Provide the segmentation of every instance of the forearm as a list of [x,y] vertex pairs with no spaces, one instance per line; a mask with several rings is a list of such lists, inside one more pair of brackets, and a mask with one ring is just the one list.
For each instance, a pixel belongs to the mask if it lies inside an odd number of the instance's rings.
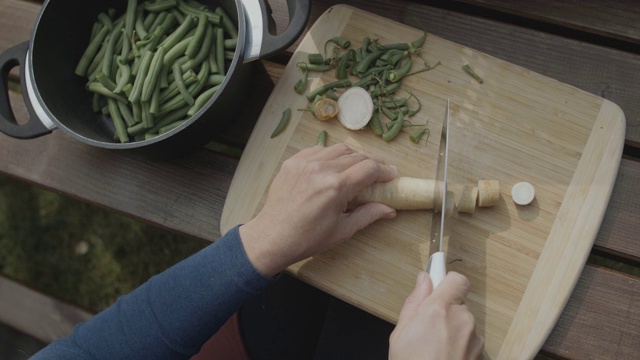
[[210,338],[229,317],[250,297],[263,290],[271,280],[257,272],[247,257],[240,240],[237,227],[215,243],[156,276],[128,295],[120,298],[114,305],[100,313],[87,323],[77,327],[70,337],[54,342],[35,357],[50,358],[187,358],[198,352],[203,343]]

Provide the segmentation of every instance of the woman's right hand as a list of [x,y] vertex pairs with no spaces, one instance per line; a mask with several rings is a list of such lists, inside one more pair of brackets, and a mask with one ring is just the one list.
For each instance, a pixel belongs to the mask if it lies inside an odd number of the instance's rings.
[[475,320],[465,304],[467,294],[470,288],[469,280],[464,276],[455,272],[449,272],[434,291],[430,277],[425,271],[418,274],[415,289],[407,298],[401,311],[397,325],[391,335],[389,356],[389,360],[438,359],[476,359],[481,358],[484,344],[483,339],[476,334],[475,327]]

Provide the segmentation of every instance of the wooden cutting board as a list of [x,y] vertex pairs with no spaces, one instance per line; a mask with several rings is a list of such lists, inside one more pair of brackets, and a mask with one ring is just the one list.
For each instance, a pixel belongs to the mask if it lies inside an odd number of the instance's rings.
[[[321,52],[327,39],[339,35],[349,38],[357,49],[365,36],[378,39],[383,44],[412,41],[421,35],[423,29],[415,29],[351,7],[340,5],[328,9],[304,37],[262,112],[244,152],[227,197],[221,221],[222,233],[251,219],[261,207],[270,183],[282,162],[300,150],[314,145],[319,132],[324,129],[329,132],[328,145],[343,141],[355,149],[379,154],[390,164],[398,165],[401,176],[435,178],[436,157],[447,98],[451,99],[449,177],[450,186],[473,185],[480,179],[500,180],[501,194],[498,206],[478,209],[473,216],[457,214],[447,224],[449,269],[466,275],[473,285],[467,302],[477,321],[477,330],[485,339],[486,354],[491,358],[509,359],[534,357],[557,320],[573,289],[587,258],[603,217],[619,166],[624,141],[625,117],[618,106],[606,100],[523,68],[435,36],[429,35],[423,47],[423,57],[432,64],[442,62],[436,69],[407,77],[398,96],[405,96],[409,89],[421,100],[422,110],[410,120],[416,124],[428,124],[431,134],[428,142],[417,145],[408,140],[409,128],[388,145],[368,130],[351,131],[341,127],[337,121],[319,122],[309,111],[296,111],[309,107],[306,98],[293,92],[293,87],[301,75],[295,64],[306,60],[307,54]],[[393,220],[379,222],[356,234],[353,239],[331,250],[291,266],[288,271],[302,280],[395,324],[406,296],[413,290],[417,273],[424,270],[429,256],[431,211],[403,211]],[[537,191],[535,201],[527,206],[516,206],[510,197],[511,187],[520,180],[532,183]],[[293,110],[290,123],[285,132],[271,140],[270,135],[288,106]],[[335,80],[331,71],[310,79],[310,89]],[[470,64],[485,81],[481,84],[461,70],[463,64]],[[414,60],[414,70],[422,64]]]

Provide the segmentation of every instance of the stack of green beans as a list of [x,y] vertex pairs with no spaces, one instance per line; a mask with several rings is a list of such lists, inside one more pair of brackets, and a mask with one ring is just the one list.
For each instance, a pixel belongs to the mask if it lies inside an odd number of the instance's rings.
[[[358,86],[367,90],[371,96],[375,106],[375,110],[369,124],[375,134],[382,137],[386,141],[390,141],[398,135],[401,129],[412,126],[411,122],[404,119],[414,116],[420,109],[420,101],[412,94],[406,97],[399,98],[394,96],[401,86],[403,77],[432,69],[423,58],[424,66],[411,74],[414,56],[422,58],[420,51],[426,39],[426,32],[417,39],[409,43],[382,44],[377,40],[365,37],[360,48],[355,49],[351,48],[351,41],[342,37],[334,37],[327,42],[335,45],[333,53],[328,57],[318,53],[308,55],[308,61],[298,63],[297,67],[302,71],[303,75],[293,88],[297,93],[303,94],[307,91],[308,72],[327,72],[333,70],[337,80],[326,84],[311,91],[306,94],[308,101],[313,104],[320,100],[323,96],[337,100],[338,96],[334,91],[354,86]],[[411,141],[418,143],[423,134],[428,133],[428,129],[422,129],[412,134]],[[418,105],[416,109],[409,109],[408,102],[411,98],[415,99]],[[383,113],[389,120],[383,125],[380,118]]]
[[128,0],[125,13],[118,16],[113,8],[99,14],[91,32],[90,41],[75,70],[76,75],[88,78],[87,90],[93,93],[93,109],[110,117],[113,121],[115,130],[114,139],[123,143],[149,139],[177,128],[202,108],[218,89],[225,77],[225,70],[235,51],[238,33],[236,26],[220,6],[213,10],[195,0],[160,0],[146,1]]

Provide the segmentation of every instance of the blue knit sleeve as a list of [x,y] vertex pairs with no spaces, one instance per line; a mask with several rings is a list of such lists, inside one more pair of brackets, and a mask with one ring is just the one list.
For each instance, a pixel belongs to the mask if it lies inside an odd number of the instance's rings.
[[216,242],[151,279],[129,294],[118,299],[116,303],[98,314],[89,321],[76,327],[71,335],[52,343],[35,355],[33,359],[187,359],[198,352],[202,346],[247,299],[260,292],[273,280],[262,275],[253,267],[243,248],[237,226]]

